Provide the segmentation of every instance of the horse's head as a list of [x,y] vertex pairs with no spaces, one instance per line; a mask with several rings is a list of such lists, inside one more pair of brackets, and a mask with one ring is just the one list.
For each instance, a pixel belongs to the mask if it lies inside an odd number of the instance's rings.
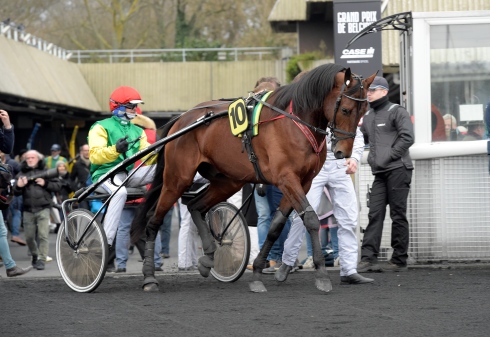
[[[338,90],[333,90],[329,100],[335,99],[334,110],[331,109],[332,104],[326,104],[324,109],[329,109],[325,113],[329,121],[328,128],[332,135],[331,138],[332,144],[331,149],[337,159],[347,158],[351,156],[357,127],[361,118],[367,110],[367,90],[378,72],[363,80],[362,77],[351,73],[350,67],[343,72],[337,73],[335,86]],[[336,97],[333,96],[337,93]]]

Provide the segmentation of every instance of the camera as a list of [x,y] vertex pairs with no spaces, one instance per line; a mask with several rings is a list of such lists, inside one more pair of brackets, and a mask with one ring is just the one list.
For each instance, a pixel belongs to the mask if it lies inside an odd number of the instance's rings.
[[29,182],[34,181],[38,178],[46,179],[50,179],[55,178],[59,176],[59,172],[58,172],[57,168],[51,168],[53,169],[49,169],[39,174],[29,177],[28,176],[28,180]]

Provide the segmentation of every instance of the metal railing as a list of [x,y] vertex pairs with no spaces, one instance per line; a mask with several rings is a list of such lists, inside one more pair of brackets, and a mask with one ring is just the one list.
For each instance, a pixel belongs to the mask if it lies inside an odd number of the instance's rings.
[[69,60],[79,63],[90,63],[101,62],[110,63],[159,62],[177,62],[200,61],[224,61],[257,60],[284,59],[288,58],[293,55],[293,49],[288,47],[254,47],[232,48],[193,48],[171,49],[122,49],[100,50],[67,50],[35,36],[29,33],[25,32],[23,25],[18,25],[12,22],[0,22],[0,34],[9,39],[27,44],[64,60]]
[[68,52],[73,55],[70,60],[78,63],[93,62],[124,63],[145,62],[177,62],[200,61],[228,61],[251,60],[280,59],[284,59],[292,56],[293,50],[288,47],[247,47],[243,48],[193,48],[171,49],[124,49],[102,50],[72,50]]
[[26,44],[34,47],[40,50],[65,60],[69,59],[71,56],[70,52],[62,48],[44,40],[24,31],[24,29],[22,25],[17,26],[15,23],[11,22],[8,23],[0,22],[0,34],[7,38],[15,41],[22,42]]

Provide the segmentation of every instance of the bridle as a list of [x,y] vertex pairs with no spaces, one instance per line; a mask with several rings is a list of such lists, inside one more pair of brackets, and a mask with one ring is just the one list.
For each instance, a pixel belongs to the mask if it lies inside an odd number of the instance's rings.
[[[360,114],[361,104],[367,101],[367,97],[365,98],[358,98],[347,95],[344,91],[346,87],[346,84],[349,85],[349,80],[348,82],[343,84],[339,95],[336,100],[332,122],[328,123],[327,127],[331,132],[331,140],[333,147],[338,141],[356,137],[356,133],[349,132],[336,127],[336,116],[339,109],[342,98],[343,96],[349,99],[357,102],[357,114]],[[359,83],[359,95],[362,96],[363,89],[362,76],[352,75]],[[336,132],[344,135],[346,136],[336,136]]]

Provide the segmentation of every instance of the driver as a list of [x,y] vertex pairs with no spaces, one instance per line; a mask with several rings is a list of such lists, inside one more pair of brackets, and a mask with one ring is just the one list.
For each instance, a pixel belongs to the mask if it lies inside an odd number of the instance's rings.
[[[110,96],[109,105],[113,116],[94,123],[89,131],[88,140],[91,178],[94,183],[102,176],[124,160],[150,145],[143,129],[130,122],[136,115],[137,104],[144,104],[139,93],[134,88],[126,86],[120,86]],[[109,246],[111,246],[115,237],[121,214],[127,198],[127,188],[123,186],[112,198],[103,223]],[[153,180],[154,170],[154,165],[140,167],[126,184],[127,187],[138,187],[146,185]],[[134,164],[130,164],[125,170],[116,174],[113,180],[107,179],[101,186],[110,193],[114,193],[122,182],[134,169]],[[147,163],[152,162],[151,158]]]

